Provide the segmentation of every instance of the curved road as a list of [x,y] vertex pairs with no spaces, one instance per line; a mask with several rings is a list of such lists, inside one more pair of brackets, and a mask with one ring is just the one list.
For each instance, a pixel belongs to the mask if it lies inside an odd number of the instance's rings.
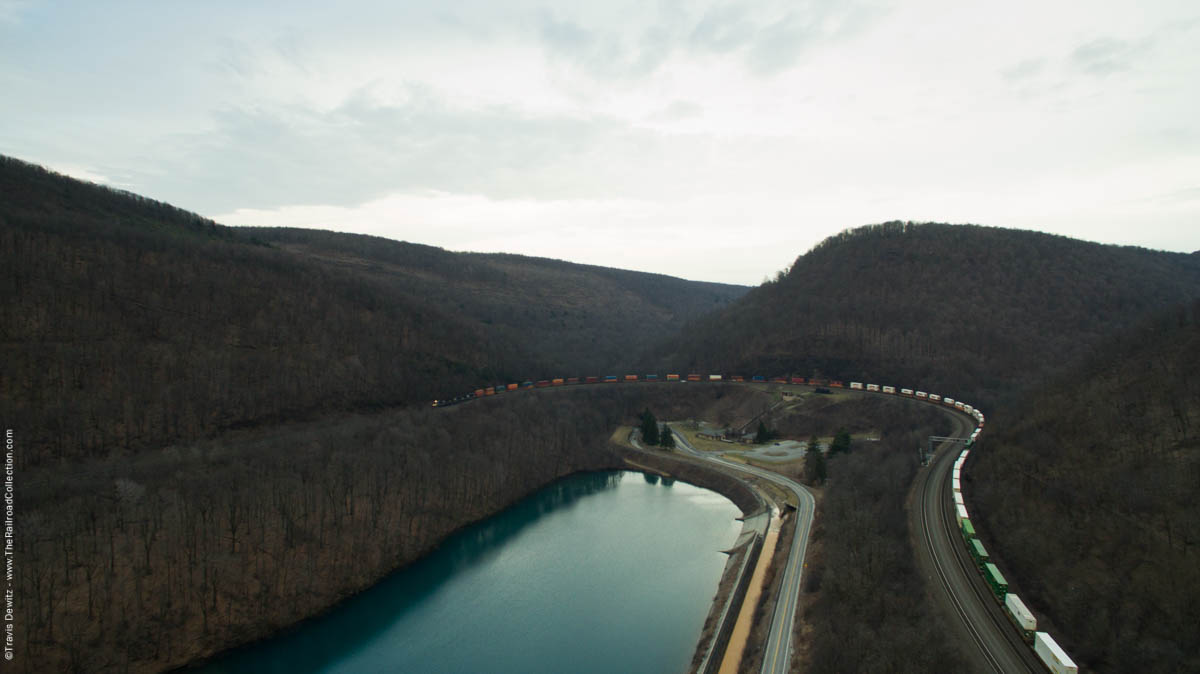
[[[1003,612],[963,544],[951,495],[952,466],[961,450],[960,444],[945,443],[938,448],[930,467],[919,472],[913,486],[914,505],[909,514],[910,526],[917,541],[916,554],[918,565],[932,585],[935,598],[953,618],[949,622],[957,641],[967,645],[963,652],[971,658],[973,671],[1018,672],[1044,672],[1031,648],[1024,643]],[[947,411],[956,424],[952,436],[966,438],[974,426],[965,416]]]
[[796,514],[796,529],[788,556],[765,648],[762,670],[763,674],[785,674],[789,668],[793,627],[800,590],[801,575],[816,504],[811,493],[802,485],[780,474],[748,465],[729,461],[695,449],[684,437],[672,430],[677,442],[677,448],[693,456],[729,469],[763,478],[789,490],[796,495],[799,508]]

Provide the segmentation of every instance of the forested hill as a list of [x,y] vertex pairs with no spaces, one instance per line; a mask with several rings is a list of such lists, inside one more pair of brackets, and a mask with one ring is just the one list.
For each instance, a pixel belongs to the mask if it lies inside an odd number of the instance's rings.
[[348,234],[229,228],[161,202],[65,177],[15,159],[0,157],[0,360],[0,411],[5,419],[19,419],[27,437],[23,463],[155,448],[236,428],[352,410],[421,402],[473,388],[481,383],[566,374],[597,374],[704,311],[719,307],[745,292],[743,288],[522,257],[457,254],[434,248]]
[[1170,311],[1106,344],[1043,390],[1031,394],[1012,409],[990,416],[987,433],[967,465],[965,490],[970,508],[985,544],[998,556],[1007,578],[1016,580],[1018,592],[1082,666],[1091,671],[1200,672],[1200,634],[1196,629],[1200,590],[1200,506],[1195,491],[1200,479],[1200,310],[1199,302]]
[[893,222],[850,230],[830,238],[798,258],[788,272],[745,295],[738,303],[700,320],[648,354],[647,362],[668,362],[678,369],[770,374],[795,373],[897,384],[918,384],[934,391],[967,396],[980,403],[1036,382],[1098,341],[1133,325],[1153,311],[1200,296],[1200,256],[1097,244],[1042,233],[976,226]]
[[487,326],[489,334],[520,344],[538,355],[545,375],[611,373],[630,367],[630,353],[637,353],[675,333],[687,321],[726,306],[749,290],[746,286],[690,281],[668,276],[508,254],[456,253],[434,247],[399,242],[382,238],[306,229],[276,228],[245,228],[238,230],[258,240],[265,241],[331,269],[351,270],[406,296],[420,296],[433,307],[443,307]]

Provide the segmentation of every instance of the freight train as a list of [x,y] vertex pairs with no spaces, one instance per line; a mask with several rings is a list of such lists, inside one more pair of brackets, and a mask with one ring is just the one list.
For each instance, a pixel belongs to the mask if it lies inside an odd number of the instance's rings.
[[[1037,620],[1017,595],[1009,592],[1008,582],[994,563],[979,538],[969,517],[962,492],[961,470],[985,425],[985,414],[974,406],[953,398],[910,388],[851,381],[848,386],[841,380],[790,375],[770,377],[753,374],[748,383],[770,383],[814,386],[819,391],[826,391],[830,388],[841,388],[910,398],[954,409],[973,418],[976,424],[954,464],[951,492],[959,528],[968,551],[995,598],[1004,608],[1006,614],[1049,671],[1059,674],[1073,673],[1079,671],[1075,664],[1047,632],[1037,631]],[[635,374],[558,378],[487,386],[452,398],[433,400],[433,407],[445,407],[485,397],[527,389],[607,383],[671,382],[675,383],[702,382],[747,382],[743,375],[689,373],[685,374],[668,374],[662,379],[656,374],[639,375]]]

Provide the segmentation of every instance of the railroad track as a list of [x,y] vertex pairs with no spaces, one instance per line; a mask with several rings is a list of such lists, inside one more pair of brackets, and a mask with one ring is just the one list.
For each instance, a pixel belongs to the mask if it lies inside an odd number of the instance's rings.
[[[938,593],[957,619],[955,623],[971,648],[966,651],[973,654],[977,670],[1000,672],[1040,672],[1044,671],[1031,650],[1020,638],[1000,609],[963,545],[950,499],[950,469],[957,452],[951,443],[945,443],[939,450],[928,469],[919,474],[914,516],[919,542],[918,561],[929,569]],[[955,420],[955,436],[964,436],[971,431],[967,423],[960,415],[952,415]]]

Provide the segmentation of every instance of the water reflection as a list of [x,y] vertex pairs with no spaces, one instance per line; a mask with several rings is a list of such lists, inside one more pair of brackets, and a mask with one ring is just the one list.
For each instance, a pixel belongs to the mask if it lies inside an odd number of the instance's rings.
[[[613,647],[594,635],[629,619],[632,611],[655,627],[620,636],[628,657],[673,658],[676,650],[688,655],[702,620],[724,557],[717,552],[732,541],[719,540],[738,512],[724,497],[688,485],[683,499],[662,500],[662,492],[647,485],[671,486],[675,480],[645,475],[645,485],[633,478],[622,488],[623,473],[591,473],[572,476],[549,486],[489,520],[467,528],[448,539],[437,551],[292,633],[243,650],[202,670],[207,672],[478,671],[527,671],[546,662],[575,662],[591,649],[596,663],[575,671],[610,671],[601,655]],[[659,598],[648,606],[632,606],[624,599],[613,609],[602,605],[624,589],[643,587],[639,595]],[[602,506],[577,509],[587,497],[616,491],[621,493],[603,497]],[[693,498],[702,492],[718,499],[698,508]],[[663,667],[626,664],[620,670],[660,671]],[[522,647],[513,652],[513,631]],[[670,579],[661,578],[661,569],[671,569]],[[645,633],[646,645],[631,643]],[[574,629],[569,624],[581,620],[586,624]],[[664,524],[672,533],[663,537]]]

